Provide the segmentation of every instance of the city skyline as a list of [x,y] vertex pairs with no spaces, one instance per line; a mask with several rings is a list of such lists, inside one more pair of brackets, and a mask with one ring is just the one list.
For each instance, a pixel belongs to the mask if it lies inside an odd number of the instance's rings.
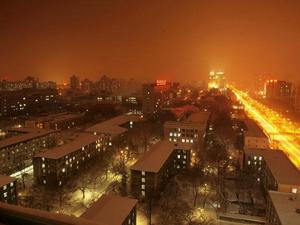
[[244,85],[259,75],[269,75],[275,79],[299,80],[297,72],[300,69],[296,59],[300,56],[299,34],[298,28],[300,24],[299,2],[293,1],[276,2],[272,1],[251,1],[251,4],[238,1],[191,1],[184,3],[180,1],[165,1],[161,2],[121,1],[43,1],[43,3],[34,0],[25,2],[13,0],[0,2],[0,25],[1,29],[0,44],[1,49],[0,64],[0,76],[14,80],[19,80],[29,75],[37,76],[41,81],[54,80],[60,83],[67,82],[72,74],[96,80],[103,74],[118,78],[134,78],[140,80],[154,80],[160,78],[180,81],[206,79],[209,71],[225,71],[229,81]]

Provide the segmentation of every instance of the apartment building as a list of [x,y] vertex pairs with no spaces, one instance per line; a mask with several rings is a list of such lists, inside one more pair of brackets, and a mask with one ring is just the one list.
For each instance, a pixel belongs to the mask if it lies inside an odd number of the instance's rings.
[[100,136],[101,138],[102,148],[106,149],[113,146],[113,142],[117,140],[120,136],[124,135],[127,131],[129,129],[133,128],[134,124],[135,123],[142,120],[142,118],[140,115],[130,114],[124,114],[105,121],[94,125],[94,126],[90,127],[85,130],[85,132]]
[[136,206],[138,201],[135,199],[109,194],[109,195],[104,194],[87,209],[80,217],[86,219],[93,221],[97,223],[100,222],[104,224],[111,225],[136,225]]
[[3,202],[11,204],[17,204],[17,198],[16,183],[16,179],[8,176],[0,175],[0,202]]
[[43,116],[30,119],[25,121],[25,127],[31,128],[52,129],[58,130],[69,129],[75,127],[79,125],[83,122],[83,114],[69,113],[65,112],[65,113],[50,114]]
[[60,146],[41,152],[37,154],[33,157],[33,167],[35,180],[39,183],[49,186],[61,186],[68,179],[79,171],[83,164],[87,163],[88,161],[101,152],[101,142],[99,136],[88,134],[83,133],[77,135],[69,142]]
[[45,148],[53,147],[56,143],[57,131],[46,129],[40,130],[42,129],[18,128],[14,128],[16,129],[11,129],[7,132],[12,132],[16,134],[16,135],[6,138],[0,141],[0,170],[1,174],[6,174],[8,175],[30,166],[32,163],[32,156],[36,153]]
[[245,127],[244,134],[243,132],[244,138],[244,149],[250,149],[254,148],[265,149],[269,148],[269,140],[265,133],[262,130],[256,123],[256,122],[250,119],[245,119],[244,121]]
[[300,223],[300,198],[294,194],[279,192],[274,191],[270,191],[268,192],[266,213],[267,221],[266,225],[299,225]]
[[133,195],[138,198],[146,198],[154,196],[158,196],[160,191],[161,191],[170,177],[180,171],[184,170],[188,168],[190,163],[190,153],[192,150],[192,145],[189,143],[175,143],[164,140],[152,146],[148,152],[144,153],[138,160],[131,168],[131,191]]
[[262,149],[245,149],[244,165],[248,170],[252,171],[258,182],[262,182],[265,191],[272,190],[282,192],[295,194],[300,193],[300,172],[289,159],[284,152],[280,150]]
[[171,142],[178,143],[178,142],[185,143],[191,143],[199,146],[202,145],[206,132],[208,125],[210,114],[211,113],[203,112],[194,112],[189,116],[181,121],[169,121],[164,124],[164,135],[165,139]]

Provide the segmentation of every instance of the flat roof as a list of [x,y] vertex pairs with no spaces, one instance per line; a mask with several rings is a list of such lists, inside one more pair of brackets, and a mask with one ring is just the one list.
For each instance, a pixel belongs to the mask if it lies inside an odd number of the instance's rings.
[[74,140],[60,146],[50,149],[48,149],[42,152],[36,154],[34,157],[42,157],[50,159],[58,159],[63,157],[69,154],[82,148],[82,147],[92,143],[99,139],[99,137],[91,134],[87,134],[83,133],[75,136],[74,135]]
[[127,129],[119,126],[121,126],[121,125],[131,121],[140,121],[141,119],[141,117],[137,115],[128,115],[124,114],[126,115],[121,115],[113,118],[94,125],[90,127],[85,130],[87,132],[93,132],[109,134],[114,135],[118,135],[123,133],[127,131]]
[[64,113],[51,114],[44,116],[39,117],[35,117],[31,119],[27,120],[28,121],[46,122],[48,121],[53,123],[76,118],[83,116],[83,114],[79,114],[73,113],[64,112]]
[[282,225],[299,225],[300,218],[300,214],[296,212],[296,209],[300,209],[300,200],[299,196],[295,198],[295,196],[289,193],[285,193],[273,191],[269,191],[269,195],[280,221]]
[[244,122],[245,125],[247,130],[245,131],[247,132],[245,132],[247,136],[262,138],[267,138],[266,134],[263,131],[257,124],[254,120],[250,119],[245,119]]
[[[32,221],[40,221],[41,224],[53,224],[76,225],[110,225],[99,222],[96,222],[88,219],[82,218],[78,218],[74,216],[70,216],[62,214],[56,213],[52,213],[47,211],[29,208],[27,208],[20,206],[0,202],[0,216],[3,215],[13,218],[16,217],[29,222]],[[8,220],[6,224],[16,224],[14,220],[12,219],[13,220]]]
[[274,177],[279,184],[285,184],[296,185],[300,186],[300,172],[296,166],[290,161],[288,157],[284,152],[280,150],[268,149],[246,149],[244,153],[249,154],[260,156],[262,156],[264,159]]
[[187,118],[181,121],[168,121],[164,123],[164,127],[178,127],[195,128],[200,129],[205,127],[209,119],[210,113],[206,112],[197,112],[193,113]]
[[104,224],[111,225],[122,225],[125,220],[130,213],[136,205],[138,201],[135,199],[125,197],[121,197],[116,195],[108,194],[110,195],[103,195],[87,209],[85,213],[84,213],[79,217],[82,218],[87,219],[96,222],[100,222]]
[[5,185],[10,184],[10,183],[15,181],[16,179],[12,177],[3,175],[0,175],[0,187],[4,186]]
[[200,123],[207,123],[208,120],[210,116],[210,113],[208,112],[195,112],[191,114],[185,121],[185,122]]
[[53,133],[57,132],[57,131],[49,129],[45,129],[29,128],[15,128],[9,130],[12,131],[20,132],[21,134],[4,139],[0,141],[0,149],[11,146],[17,144],[27,141]]
[[150,150],[144,153],[132,167],[131,165],[131,170],[135,170],[151,172],[158,173],[161,168],[166,161],[170,156],[175,149],[190,149],[192,148],[192,144],[177,142],[179,143],[170,142],[166,140],[163,140],[152,146],[151,146]]

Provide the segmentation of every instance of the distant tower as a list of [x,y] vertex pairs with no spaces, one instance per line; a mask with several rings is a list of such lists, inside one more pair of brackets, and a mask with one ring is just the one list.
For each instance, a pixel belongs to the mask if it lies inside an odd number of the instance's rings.
[[80,83],[79,79],[76,75],[72,75],[70,78],[70,89],[73,90],[79,90],[80,88]]
[[300,114],[300,83],[297,83],[295,86],[294,92],[295,90],[294,104],[294,108],[296,112],[296,113]]
[[215,72],[213,71],[209,73],[209,76],[208,89],[219,89],[220,91],[224,91],[226,88],[226,83],[225,76],[224,72]]

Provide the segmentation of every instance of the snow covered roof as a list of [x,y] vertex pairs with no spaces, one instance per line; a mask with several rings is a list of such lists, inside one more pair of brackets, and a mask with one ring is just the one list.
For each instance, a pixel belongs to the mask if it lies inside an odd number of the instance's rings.
[[111,195],[102,195],[100,199],[99,199],[90,206],[85,213],[82,214],[80,218],[83,218],[91,220],[96,222],[100,222],[107,225],[122,225],[130,213],[134,208],[136,205],[138,201],[135,199],[113,195],[109,194]]
[[76,135],[74,140],[70,142],[57,147],[51,149],[47,149],[47,150],[36,154],[34,157],[41,157],[53,159],[58,159],[63,157],[71,153],[79,150],[83,147],[95,142],[98,140],[99,140],[99,136],[94,136],[96,135],[81,133],[83,134]]
[[0,176],[0,187],[4,187],[2,186],[7,185],[15,181],[15,178],[9,176],[1,175]]

